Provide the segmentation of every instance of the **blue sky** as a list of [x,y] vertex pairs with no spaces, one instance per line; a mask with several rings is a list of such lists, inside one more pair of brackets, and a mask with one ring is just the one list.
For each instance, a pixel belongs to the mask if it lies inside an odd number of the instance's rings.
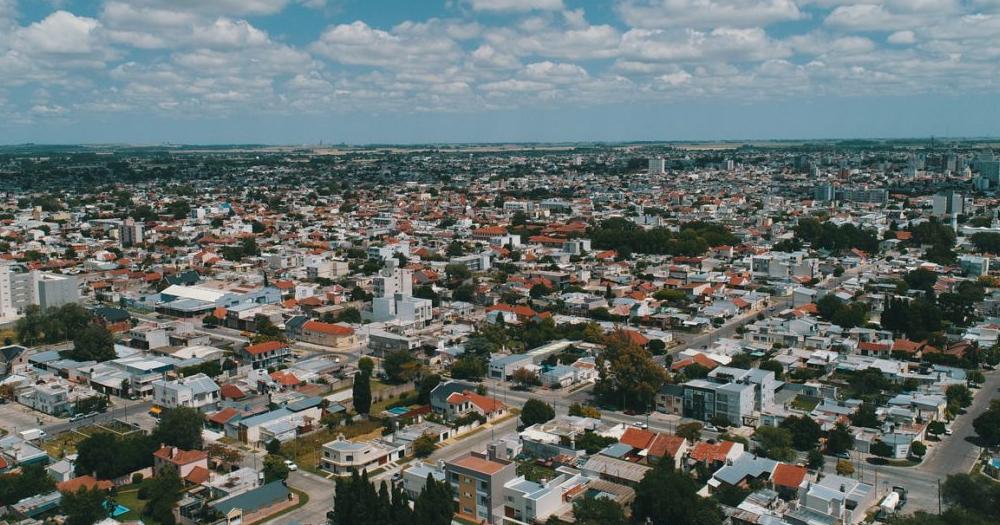
[[677,140],[1000,135],[1000,0],[86,0],[0,0],[0,143],[161,143],[311,143]]

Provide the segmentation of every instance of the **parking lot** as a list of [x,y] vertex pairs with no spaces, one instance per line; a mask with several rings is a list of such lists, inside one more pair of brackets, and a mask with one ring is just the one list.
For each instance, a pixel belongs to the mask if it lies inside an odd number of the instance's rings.
[[30,409],[15,402],[8,402],[0,405],[0,426],[10,433],[14,433],[21,430],[46,426],[61,421],[61,420]]

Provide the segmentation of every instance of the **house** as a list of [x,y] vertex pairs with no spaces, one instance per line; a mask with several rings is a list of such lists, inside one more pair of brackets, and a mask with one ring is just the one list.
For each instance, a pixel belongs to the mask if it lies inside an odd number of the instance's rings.
[[800,487],[798,495],[799,507],[785,515],[796,522],[803,523],[829,522],[850,525],[858,523],[864,519],[866,512],[876,501],[877,496],[874,486],[853,479],[837,475],[830,474],[817,481]]
[[349,350],[358,344],[358,339],[354,329],[342,324],[328,323],[312,320],[308,320],[301,326],[301,330],[296,336],[298,340],[309,343],[327,347],[339,350]]
[[203,373],[199,373],[188,377],[170,381],[159,380],[153,383],[153,401],[155,405],[164,408],[188,407],[203,411],[215,407],[221,398],[219,385],[208,376]]
[[455,419],[474,413],[484,417],[488,421],[506,414],[506,406],[502,402],[490,397],[484,396],[471,391],[464,391],[460,393],[456,392],[449,395],[446,400],[446,407],[444,413],[445,417],[450,420]]
[[109,490],[114,486],[113,482],[106,480],[99,480],[90,475],[84,475],[61,482],[57,483],[56,488],[59,492],[67,493],[74,493],[82,489],[91,490],[100,490],[105,491]]
[[320,460],[320,467],[336,475],[350,475],[352,471],[361,472],[375,469],[387,464],[392,461],[403,459],[405,453],[403,446],[395,445],[383,440],[376,440],[355,442],[346,440],[343,435],[338,435],[336,440],[326,443],[322,447],[322,454]]
[[744,445],[740,443],[722,440],[715,443],[704,442],[704,441],[694,444],[688,454],[688,461],[689,465],[694,465],[699,463],[703,463],[711,469],[716,468],[729,462],[734,460],[744,453]]
[[26,363],[27,356],[25,347],[18,345],[7,345],[0,348],[0,377],[4,377],[10,374],[14,367]]
[[164,446],[154,452],[153,472],[157,475],[167,470],[173,471],[178,477],[196,483],[205,482],[209,477],[207,452],[199,450],[193,450],[189,451],[170,446]]
[[255,369],[268,368],[276,366],[291,358],[291,350],[289,344],[279,341],[267,341],[265,342],[248,345],[241,349],[239,355],[242,359],[250,364]]

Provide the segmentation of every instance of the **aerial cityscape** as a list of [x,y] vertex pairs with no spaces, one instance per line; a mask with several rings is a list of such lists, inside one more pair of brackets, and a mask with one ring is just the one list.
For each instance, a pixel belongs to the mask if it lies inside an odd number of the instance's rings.
[[202,0],[0,0],[0,525],[944,525],[1000,524],[1000,109],[997,92],[1000,4],[990,0]]

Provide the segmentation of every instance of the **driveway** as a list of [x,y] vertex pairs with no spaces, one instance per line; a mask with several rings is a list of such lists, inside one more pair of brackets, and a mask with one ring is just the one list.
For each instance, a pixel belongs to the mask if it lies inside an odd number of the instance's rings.
[[309,472],[298,470],[289,474],[286,485],[305,492],[309,497],[309,501],[301,507],[289,513],[274,519],[262,523],[266,525],[327,525],[326,513],[332,509],[333,499],[335,492],[335,482]]

